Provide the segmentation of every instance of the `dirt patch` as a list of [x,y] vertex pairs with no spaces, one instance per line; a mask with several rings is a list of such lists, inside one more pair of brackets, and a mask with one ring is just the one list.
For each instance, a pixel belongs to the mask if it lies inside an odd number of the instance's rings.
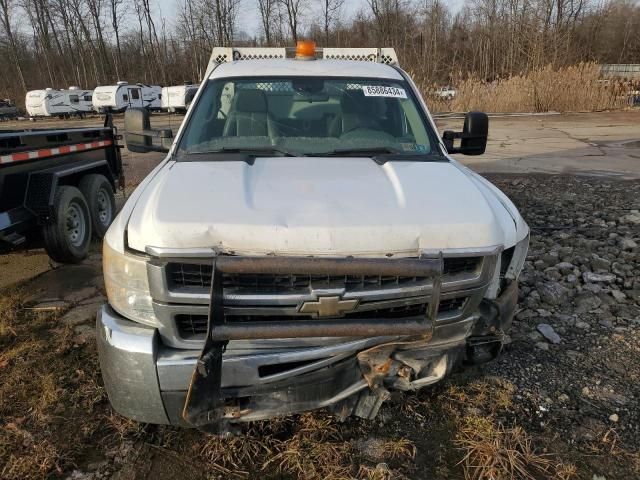
[[[532,228],[531,248],[521,280],[520,304],[508,344],[497,361],[457,373],[442,383],[413,394],[395,393],[374,421],[350,419],[341,424],[323,411],[246,425],[237,437],[217,438],[192,430],[141,424],[120,417],[110,409],[102,384],[92,335],[93,317],[86,306],[103,294],[99,284],[87,285],[85,280],[99,278],[100,266],[98,253],[83,266],[82,281],[72,279],[72,267],[63,267],[0,295],[0,478],[13,479],[68,477],[78,479],[295,478],[430,479],[473,478],[555,478],[638,478],[640,474],[640,355],[640,224],[640,184],[586,177],[538,176],[490,176],[515,202]],[[52,310],[28,308],[47,298],[64,306]],[[75,296],[58,284],[69,281]]]
[[26,281],[50,269],[50,261],[43,249],[30,249],[28,250],[22,250],[3,254],[0,254],[0,271],[3,273],[0,276],[0,288],[8,287],[10,285]]

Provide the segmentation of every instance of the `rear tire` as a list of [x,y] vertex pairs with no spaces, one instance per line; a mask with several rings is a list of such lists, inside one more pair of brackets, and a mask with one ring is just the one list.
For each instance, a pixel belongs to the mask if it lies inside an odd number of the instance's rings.
[[72,186],[60,186],[56,192],[53,205],[55,219],[51,224],[43,226],[43,233],[45,248],[49,256],[54,260],[61,263],[79,263],[86,257],[89,249],[91,237],[91,218],[86,200],[80,190]]
[[79,187],[87,202],[91,216],[92,229],[94,237],[98,239],[102,239],[115,216],[116,208],[114,193],[112,187],[107,178],[99,174],[91,174],[82,178],[80,182]]

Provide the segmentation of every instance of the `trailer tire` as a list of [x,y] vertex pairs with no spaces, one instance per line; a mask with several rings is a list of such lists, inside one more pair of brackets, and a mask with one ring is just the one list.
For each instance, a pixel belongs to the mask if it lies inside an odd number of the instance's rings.
[[54,260],[61,263],[79,263],[87,256],[91,239],[91,218],[86,200],[82,193],[78,188],[71,186],[59,186],[56,192],[53,205],[55,221],[43,227],[43,233],[45,248],[49,256]]
[[98,174],[91,174],[83,177],[79,184],[79,188],[86,199],[91,217],[93,235],[98,239],[102,239],[115,216],[116,212],[116,207],[114,193],[111,185],[105,176]]

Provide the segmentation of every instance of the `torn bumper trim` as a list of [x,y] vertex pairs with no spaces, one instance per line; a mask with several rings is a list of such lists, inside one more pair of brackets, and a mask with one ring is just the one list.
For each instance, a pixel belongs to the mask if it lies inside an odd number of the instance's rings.
[[[223,410],[223,420],[230,423],[255,421],[327,407],[340,417],[344,417],[353,414],[373,419],[378,408],[368,408],[368,401],[371,396],[368,383],[363,377],[355,356],[325,368],[269,385],[223,389],[222,394],[226,401]],[[451,347],[444,351],[432,353],[432,368],[425,370],[424,375],[414,380],[409,390],[415,390],[442,380],[451,367],[457,360],[457,355],[461,354],[462,345],[460,351]],[[187,426],[193,426],[184,420],[181,414],[187,395],[187,391],[163,391],[162,395],[172,424]]]
[[[369,389],[355,358],[358,352],[394,340],[391,336],[356,339],[320,346],[280,349],[255,349],[252,353],[245,350],[235,354],[232,348],[224,354],[222,373],[222,397],[227,398],[232,405],[225,413],[231,421],[249,421],[329,406],[339,407],[344,402],[347,408]],[[169,348],[161,343],[156,329],[137,324],[124,318],[105,305],[98,314],[97,324],[99,353],[105,386],[114,409],[123,415],[142,422],[186,425],[181,416],[191,375],[195,367],[199,351]],[[420,349],[405,350],[404,359],[411,352],[420,351],[419,358],[448,356],[447,364],[451,363],[453,352],[463,347],[477,317],[471,317],[453,324],[437,325],[431,340]],[[413,389],[428,385],[440,379],[439,374],[430,374],[424,370],[414,381]],[[297,384],[308,375],[317,375],[316,380],[298,391]],[[252,404],[250,409],[240,408]],[[346,370],[338,376],[341,369]]]

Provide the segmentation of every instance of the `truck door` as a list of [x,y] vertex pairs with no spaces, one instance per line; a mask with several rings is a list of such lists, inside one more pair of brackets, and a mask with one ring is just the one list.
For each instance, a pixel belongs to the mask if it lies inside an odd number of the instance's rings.
[[143,105],[141,92],[141,88],[128,88],[128,101],[129,107],[142,107]]

